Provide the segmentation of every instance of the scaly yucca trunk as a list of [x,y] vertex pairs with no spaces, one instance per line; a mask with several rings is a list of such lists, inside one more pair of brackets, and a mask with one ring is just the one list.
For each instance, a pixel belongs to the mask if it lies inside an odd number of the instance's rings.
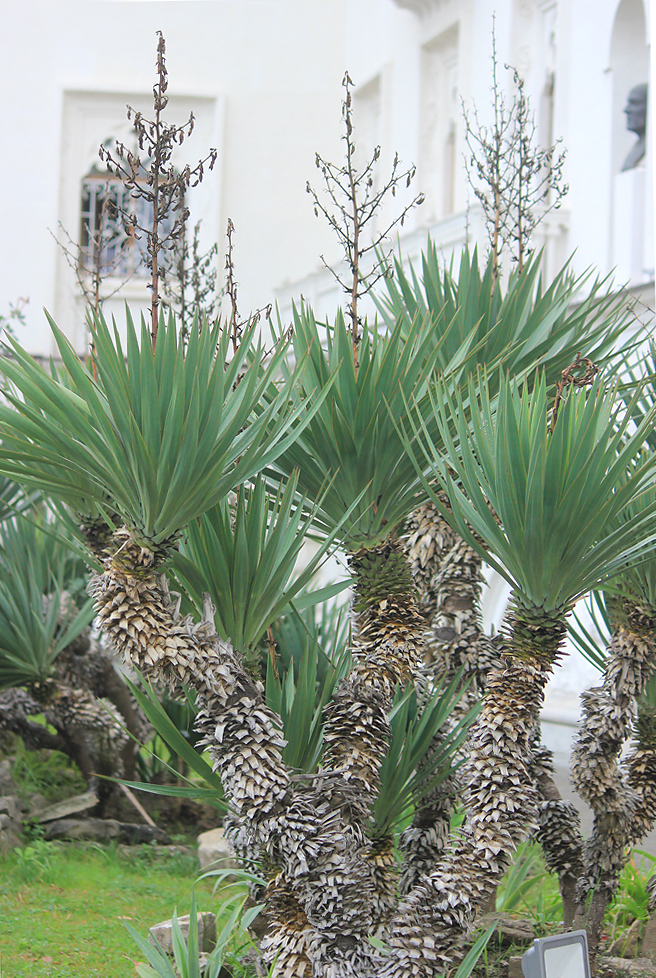
[[582,694],[582,724],[572,753],[572,781],[579,794],[594,811],[593,831],[585,846],[583,872],[579,881],[576,926],[586,926],[592,961],[598,947],[604,914],[617,889],[620,873],[626,861],[626,847],[640,838],[638,813],[640,802],[633,784],[640,785],[646,800],[653,791],[642,777],[641,766],[650,773],[649,748],[645,753],[638,747],[632,779],[625,776],[620,765],[620,755],[637,714],[637,702],[656,666],[655,615],[637,604],[627,601],[615,609],[619,613],[607,655],[603,684]]
[[[462,669],[462,684],[469,683],[468,692],[457,708],[464,713],[483,695],[487,673],[499,663],[500,643],[483,632],[481,619],[482,559],[445,521],[430,501],[415,511],[407,522],[405,544],[419,596],[419,608],[426,617],[428,628],[427,659],[436,678],[445,676],[451,679]],[[448,506],[448,499],[443,494],[442,501]]]
[[[420,607],[430,616],[429,661],[434,675],[452,677],[463,669],[463,682],[469,681],[469,687],[458,708],[460,713],[475,704],[482,696],[490,669],[497,665],[502,651],[501,635],[493,639],[483,632],[481,615],[482,559],[446,522],[431,502],[415,510],[407,524],[406,544],[415,580],[420,593]],[[563,801],[553,779],[553,760],[550,752],[540,744],[539,737],[533,748],[536,760],[534,774],[540,798],[537,839],[542,846],[547,866],[558,874],[566,925],[571,924],[575,910],[575,888],[580,873],[583,842],[578,813],[571,803]],[[438,839],[448,827],[449,809],[442,804],[431,819],[430,808],[417,814],[412,830],[413,844],[429,853],[435,838],[437,854],[440,847]],[[442,493],[441,501],[448,506],[448,497]]]
[[470,733],[463,778],[466,815],[461,837],[448,851],[439,866],[412,889],[402,903],[390,926],[391,958],[381,971],[381,978],[425,978],[450,970],[462,952],[462,942],[477,914],[509,866],[517,846],[528,837],[537,820],[539,800],[533,776],[531,747],[545,688],[565,635],[564,615],[547,616],[515,605],[511,613],[507,649],[501,667],[490,672],[481,712]]
[[[453,530],[430,501],[413,512],[406,522],[404,543],[418,595],[418,607],[426,619],[425,648],[426,671],[436,679],[450,681],[461,671],[461,682],[468,687],[454,709],[452,718],[455,722],[481,699],[489,669],[499,661],[499,645],[482,631],[480,607],[482,577],[480,556]],[[421,802],[414,815],[412,824],[403,833],[399,843],[405,855],[399,891],[406,895],[422,876],[433,871],[450,839],[451,816],[459,791],[458,779],[451,777],[438,786]],[[448,497],[443,493],[439,496],[443,504],[449,506]]]
[[[348,809],[348,818],[354,820],[359,831],[366,832],[367,822],[379,788],[379,771],[389,745],[390,728],[388,717],[396,688],[418,680],[423,657],[424,618],[416,609],[415,592],[408,562],[398,541],[392,538],[378,546],[351,554],[349,560],[354,582],[354,630],[353,643],[354,667],[349,677],[341,683],[325,712],[325,738],[324,764],[327,769],[341,776],[358,798],[358,805]],[[386,836],[371,843],[364,852],[373,872],[374,932],[378,930],[390,917],[396,905],[398,873],[393,854],[392,838]]]
[[547,868],[558,876],[560,893],[563,901],[563,924],[566,929],[572,927],[577,907],[577,884],[583,869],[582,855],[584,842],[579,813],[573,804],[562,799],[554,780],[553,753],[538,742],[533,748],[534,758],[533,771],[540,800],[536,841],[541,845]]
[[[434,870],[450,841],[451,831],[451,817],[459,789],[458,783],[455,777],[450,775],[434,787],[421,801],[417,807],[411,825],[402,832],[399,841],[399,848],[403,856],[402,868],[399,883],[399,893],[405,895],[416,885],[423,876],[428,875]],[[431,753],[440,749],[443,739],[438,735],[433,740],[427,754],[427,760]]]

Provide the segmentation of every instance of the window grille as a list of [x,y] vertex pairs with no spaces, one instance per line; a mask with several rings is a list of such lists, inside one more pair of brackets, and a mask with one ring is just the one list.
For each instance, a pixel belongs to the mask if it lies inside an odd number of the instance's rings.
[[[151,229],[153,222],[153,204],[135,195],[118,179],[105,174],[90,173],[82,182],[81,208],[80,253],[79,259],[81,267],[89,272],[97,271],[103,276],[147,278],[149,274],[147,259],[147,235],[142,229]],[[171,229],[172,221],[170,217],[160,226],[160,235],[163,239]]]

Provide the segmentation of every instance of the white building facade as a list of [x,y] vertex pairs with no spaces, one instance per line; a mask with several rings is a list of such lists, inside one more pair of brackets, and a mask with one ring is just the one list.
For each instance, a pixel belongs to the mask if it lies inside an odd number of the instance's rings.
[[[493,21],[500,82],[507,88],[511,80],[503,65],[514,65],[525,80],[543,146],[562,138],[569,195],[542,227],[551,271],[573,253],[575,271],[594,266],[604,276],[615,268],[617,283],[627,283],[650,304],[653,291],[653,202],[650,132],[645,156],[638,166],[622,174],[622,163],[637,137],[626,130],[624,108],[629,91],[649,78],[649,11],[643,0],[170,0],[163,3],[114,0],[4,0],[0,111],[2,194],[0,201],[0,316],[20,298],[29,299],[19,337],[31,351],[47,355],[54,350],[42,308],[46,307],[79,350],[85,345],[84,307],[74,275],[52,234],[79,242],[83,234],[84,180],[102,169],[97,156],[99,144],[132,138],[126,102],[148,115],[152,97],[157,29],[166,36],[171,120],[181,124],[193,110],[197,129],[181,149],[177,164],[193,163],[216,146],[218,163],[189,198],[193,222],[202,219],[202,242],[224,245],[227,218],[235,222],[235,260],[242,314],[277,299],[284,311],[301,291],[320,313],[331,311],[341,298],[318,256],[337,262],[340,253],[327,228],[313,216],[306,180],[319,189],[314,152],[334,161],[342,159],[340,118],[341,80],[346,68],[353,79],[356,141],[362,155],[381,145],[381,180],[396,151],[404,164],[418,166],[413,192],[423,191],[427,201],[410,215],[401,233],[402,251],[417,259],[429,230],[447,258],[467,240],[482,240],[480,220],[465,173],[462,103],[489,123]],[[125,300],[138,309],[148,303],[145,279],[137,273],[105,307],[121,319]],[[124,281],[118,274],[105,291]]]

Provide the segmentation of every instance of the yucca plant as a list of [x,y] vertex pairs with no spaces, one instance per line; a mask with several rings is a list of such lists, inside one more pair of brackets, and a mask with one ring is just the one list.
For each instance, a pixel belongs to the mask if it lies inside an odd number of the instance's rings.
[[[188,686],[197,694],[199,730],[206,736],[214,765],[220,769],[226,798],[254,849],[271,853],[282,870],[282,883],[272,895],[272,915],[278,897],[287,905],[288,884],[294,882],[293,900],[304,898],[298,918],[314,917],[318,948],[330,949],[344,922],[355,921],[358,932],[369,933],[373,919],[373,869],[363,852],[364,830],[343,823],[344,785],[342,777],[295,783],[282,755],[281,719],[265,704],[263,685],[244,668],[240,653],[216,634],[212,601],[206,596],[200,623],[181,617],[163,572],[181,530],[302,435],[303,424],[320,408],[331,382],[320,391],[293,387],[303,364],[276,387],[284,349],[264,364],[261,350],[252,351],[252,334],[247,335],[232,361],[226,364],[228,340],[219,327],[193,331],[185,353],[178,347],[173,320],[161,326],[155,351],[144,325],[140,343],[129,321],[126,352],[100,317],[92,323],[94,378],[58,331],[56,337],[69,382],[43,371],[17,344],[5,366],[14,388],[11,408],[0,409],[0,428],[5,440],[0,467],[61,498],[86,521],[87,543],[103,562],[103,573],[94,575],[91,586],[100,623],[112,644],[130,665],[178,693]],[[324,905],[326,879],[335,877],[335,854],[341,853],[335,915]],[[113,535],[91,535],[100,516],[117,526]],[[351,812],[363,806],[346,791]]]
[[[551,412],[544,376],[529,385],[500,376],[498,403],[492,403],[483,372],[477,385],[471,379],[466,392],[453,394],[447,385],[438,383],[432,398],[442,440],[436,448],[427,428],[412,432],[406,443],[409,451],[421,434],[424,456],[416,461],[419,472],[430,461],[432,474],[448,494],[450,509],[444,507],[425,475],[424,484],[433,501],[464,539],[498,570],[513,588],[506,628],[505,654],[500,668],[490,674],[481,713],[470,738],[467,762],[467,817],[464,837],[438,868],[410,892],[391,928],[398,951],[387,975],[419,974],[416,959],[407,954],[408,940],[416,941],[418,957],[431,967],[451,960],[457,927],[466,927],[491,885],[505,871],[511,853],[526,836],[538,813],[531,747],[535,735],[544,686],[561,653],[566,617],[577,598],[648,547],[656,529],[656,505],[646,506],[639,519],[618,524],[618,516],[640,492],[653,483],[653,461],[637,461],[651,417],[634,430],[630,411],[617,403],[616,391],[596,382],[590,390],[570,389],[562,397],[557,414]],[[635,461],[630,479],[621,479],[630,461]]]
[[35,511],[29,516],[25,515],[9,519],[0,525],[0,688],[45,683],[52,673],[57,656],[89,626],[93,616],[92,601],[83,593],[86,580],[85,568],[71,548],[71,542],[53,522],[49,522],[42,512]]
[[[354,588],[353,619],[354,669],[337,690],[326,711],[324,766],[348,784],[354,800],[348,811],[355,839],[364,837],[370,811],[379,790],[379,772],[390,734],[388,714],[396,687],[415,681],[423,658],[423,617],[417,610],[410,569],[396,534],[402,522],[422,499],[421,485],[395,425],[395,418],[419,418],[428,401],[428,381],[446,342],[437,339],[419,318],[406,331],[403,322],[379,332],[378,326],[364,324],[358,334],[357,360],[353,350],[353,335],[339,314],[334,324],[320,327],[307,308],[294,310],[294,355],[308,364],[302,379],[306,391],[325,388],[331,377],[334,382],[322,404],[297,440],[280,456],[274,467],[286,474],[298,469],[299,487],[317,506],[316,522],[329,530],[342,520],[336,539],[347,552]],[[342,894],[326,898],[325,921],[341,919],[340,932],[353,935],[353,967],[357,967],[362,944],[372,926],[371,912],[359,906],[367,887],[363,884],[341,909]],[[448,376],[457,376],[472,339],[467,336],[441,365]],[[319,947],[320,955],[335,955],[334,942]],[[345,969],[351,952],[346,948],[343,952]],[[321,968],[323,958],[318,957],[314,967]]]
[[[23,697],[6,696],[9,708],[3,711],[3,724],[36,744],[57,747],[73,759],[88,782],[98,773],[118,775],[122,772],[122,752],[127,740],[123,730],[124,719],[114,705],[88,683],[81,682],[77,664],[89,646],[87,633],[93,617],[93,601],[85,594],[86,568],[78,553],[80,544],[41,508],[9,519],[0,525],[0,690],[22,688]],[[55,733],[50,736],[30,720],[30,712],[44,713]]]
[[[573,633],[576,643],[603,674],[602,683],[582,695],[582,721],[572,756],[572,782],[594,813],[594,825],[584,851],[584,867],[579,880],[577,922],[585,921],[593,954],[598,946],[605,910],[616,892],[620,873],[626,862],[627,847],[638,844],[656,821],[656,794],[653,788],[656,766],[652,691],[656,657],[654,630],[656,626],[656,564],[650,552],[628,561],[619,574],[593,597],[592,618],[597,630],[596,640],[580,628]],[[635,424],[641,426],[652,413],[656,396],[654,377],[656,350],[652,340],[649,352],[636,366],[625,368],[622,395]],[[623,522],[640,521],[656,499],[653,489],[634,498],[618,518]],[[655,443],[653,425],[644,427],[645,458],[653,458]],[[621,752],[633,732],[632,754],[620,762]],[[599,636],[607,636],[605,650],[598,647]]]
[[[488,393],[495,395],[498,374],[490,369],[500,361],[511,375],[530,379],[538,365],[543,369],[548,387],[556,384],[578,364],[605,366],[611,360],[632,316],[616,293],[609,292],[607,281],[592,280],[590,273],[575,278],[566,264],[548,286],[542,281],[541,254],[534,254],[522,269],[514,269],[505,285],[500,281],[493,252],[481,266],[476,249],[461,253],[457,270],[441,267],[435,245],[429,240],[419,271],[396,260],[395,273],[386,280],[386,292],[377,302],[384,321],[410,323],[418,317],[430,322],[437,336],[450,332],[444,347],[446,353],[474,331],[474,335],[462,374],[474,374],[481,364],[487,368]],[[434,675],[454,676],[460,669],[467,680],[469,706],[481,696],[490,670],[497,663],[504,636],[491,637],[483,629],[481,612],[482,556],[453,529],[429,500],[406,521],[404,542],[420,597],[420,606],[430,623],[426,658]],[[575,810],[561,799],[554,781],[550,753],[541,746],[538,785],[542,799],[541,836],[547,860],[565,876],[572,890],[580,839],[570,836],[569,852],[563,846],[564,825],[571,825]],[[573,902],[566,903],[566,914],[573,911]]]

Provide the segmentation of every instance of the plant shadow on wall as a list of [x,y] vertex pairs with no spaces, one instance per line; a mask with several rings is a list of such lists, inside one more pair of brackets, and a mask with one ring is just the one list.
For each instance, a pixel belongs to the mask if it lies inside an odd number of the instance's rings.
[[[523,251],[504,288],[494,246],[485,261],[465,249],[457,272],[441,269],[430,244],[419,272],[397,260],[389,270],[382,239],[371,240],[383,289],[374,323],[360,317],[357,302],[373,283],[362,272],[363,224],[384,199],[371,191],[375,156],[360,175],[355,167],[350,78],[345,76],[345,164],[337,168],[318,157],[330,203],[324,209],[344,246],[347,270],[337,275],[350,299],[347,315],[321,324],[304,303],[294,310],[293,329],[276,328],[274,350],[265,352],[252,321],[238,326],[235,291],[228,323],[197,318],[185,336],[159,303],[160,224],[144,230],[151,270],[152,316],[138,328],[127,314],[125,347],[97,310],[90,314],[91,350],[87,364],[51,321],[63,368],[47,373],[10,337],[3,363],[8,404],[0,405],[0,472],[55,501],[81,529],[89,560],[95,613],[108,642],[142,678],[130,688],[163,738],[184,739],[159,704],[155,690],[194,704],[196,730],[210,763],[187,744],[188,782],[171,790],[213,799],[227,810],[223,826],[251,879],[268,925],[258,950],[273,976],[438,976],[459,965],[462,978],[473,968],[494,926],[467,952],[466,942],[479,911],[488,907],[519,846],[534,834],[542,844],[546,865],[557,872],[566,916],[580,914],[595,941],[587,897],[588,860],[573,809],[557,796],[549,754],[540,744],[539,715],[545,685],[563,653],[566,620],[576,600],[593,588],[621,594],[617,644],[626,667],[612,673],[638,696],[653,666],[651,613],[635,576],[656,536],[653,453],[648,443],[655,421],[650,376],[620,377],[615,350],[631,317],[604,284],[561,270],[549,286],[540,276],[540,256]],[[353,593],[349,620],[315,610],[342,586],[313,591],[312,573],[335,548],[346,555]],[[514,589],[504,631],[493,640],[480,627],[481,565],[485,559]],[[164,42],[160,34],[154,120],[146,125],[154,190],[165,182],[174,132],[162,124]],[[626,839],[634,840],[656,814],[649,778],[633,789],[643,806]],[[119,149],[105,158],[130,187],[139,161]],[[199,974],[192,936],[176,943],[179,970]],[[642,721],[638,770],[651,772],[653,741],[649,721]],[[294,569],[305,540],[319,541],[315,556],[299,576]],[[144,974],[170,974],[172,965],[154,953]],[[395,163],[384,196],[412,177]],[[165,191],[155,208],[174,207],[177,191]],[[596,370],[580,372],[581,354]],[[513,124],[526,125],[528,104]]]

